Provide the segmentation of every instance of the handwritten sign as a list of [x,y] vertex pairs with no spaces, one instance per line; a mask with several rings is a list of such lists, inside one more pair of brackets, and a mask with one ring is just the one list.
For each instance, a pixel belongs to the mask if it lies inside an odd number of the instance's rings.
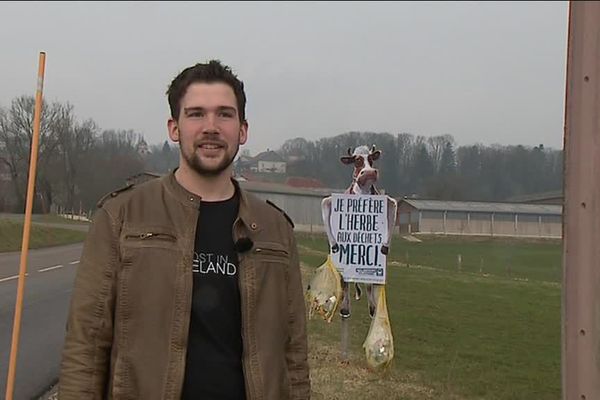
[[336,267],[343,276],[346,282],[384,284],[386,279],[386,256],[381,252],[381,248],[384,244],[388,236],[387,205],[387,195],[378,195],[332,194],[332,209],[330,225],[339,249],[337,253],[332,254],[332,258]]

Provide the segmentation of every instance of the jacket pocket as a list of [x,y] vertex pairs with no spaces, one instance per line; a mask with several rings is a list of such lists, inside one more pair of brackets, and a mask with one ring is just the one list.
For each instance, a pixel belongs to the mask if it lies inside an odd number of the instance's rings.
[[283,351],[288,334],[288,322],[286,317],[288,313],[288,291],[287,286],[289,265],[291,260],[288,248],[282,244],[275,242],[260,242],[256,241],[252,251],[253,265],[255,277],[257,295],[256,314],[256,327],[260,330],[263,337],[271,347],[262,351],[269,353],[275,349]]
[[151,252],[151,248],[173,250],[178,250],[178,238],[176,233],[172,228],[156,226],[148,226],[146,227],[135,227],[125,228],[121,235],[120,242],[122,261],[129,262],[139,250],[143,248]]
[[[178,305],[176,293],[181,287],[181,277],[185,270],[183,252],[180,246],[181,240],[173,229],[151,226],[138,226],[133,229],[124,229],[120,237],[121,264],[117,274],[117,290],[115,328],[115,338],[118,342],[118,351],[114,374],[116,381],[113,386],[116,393],[127,393],[118,399],[147,399],[146,393],[150,390],[160,396],[162,381],[166,375],[166,365],[171,353],[170,340],[172,332],[174,309]],[[144,381],[148,376],[157,377],[148,381]]]
[[287,248],[281,244],[276,242],[256,242],[252,252],[260,260],[264,260],[268,259],[274,262],[288,262],[290,254]]
[[147,228],[141,228],[124,231],[121,237],[121,246],[126,247],[165,247],[170,248],[175,246],[178,242],[176,233],[170,230],[163,228],[154,228],[151,227]]

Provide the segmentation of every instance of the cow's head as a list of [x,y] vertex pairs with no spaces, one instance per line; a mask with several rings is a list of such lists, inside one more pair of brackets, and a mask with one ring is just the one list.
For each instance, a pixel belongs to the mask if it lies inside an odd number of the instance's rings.
[[355,193],[368,194],[372,194],[375,190],[373,185],[378,180],[378,170],[373,167],[373,162],[379,158],[381,154],[381,150],[375,150],[375,145],[370,149],[366,146],[363,145],[356,148],[353,152],[351,148],[348,149],[348,155],[341,157],[341,162],[347,165],[354,164],[353,180],[353,184],[351,188]]

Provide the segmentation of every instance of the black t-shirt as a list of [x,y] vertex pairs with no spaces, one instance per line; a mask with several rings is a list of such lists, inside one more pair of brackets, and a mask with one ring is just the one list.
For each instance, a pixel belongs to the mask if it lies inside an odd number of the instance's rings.
[[205,399],[216,400],[245,400],[245,389],[242,365],[241,309],[238,281],[239,266],[232,236],[232,227],[238,213],[239,203],[239,196],[237,192],[231,199],[217,202],[202,202],[196,232],[193,267],[193,297],[182,399],[187,400]]

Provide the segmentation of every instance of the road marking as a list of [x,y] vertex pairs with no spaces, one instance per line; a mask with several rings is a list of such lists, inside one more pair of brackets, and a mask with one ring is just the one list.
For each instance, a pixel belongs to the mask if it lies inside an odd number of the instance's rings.
[[[0,279],[0,282],[9,281],[9,280],[18,279],[19,277],[19,275],[14,275],[16,276],[13,276],[5,278]],[[30,274],[26,273],[26,277],[27,276]]]
[[56,265],[56,266],[45,268],[38,270],[38,272],[44,272],[60,268],[62,268],[65,266],[61,265]]
[[72,265],[77,264],[81,261],[78,260],[76,261],[71,262],[68,264]]

